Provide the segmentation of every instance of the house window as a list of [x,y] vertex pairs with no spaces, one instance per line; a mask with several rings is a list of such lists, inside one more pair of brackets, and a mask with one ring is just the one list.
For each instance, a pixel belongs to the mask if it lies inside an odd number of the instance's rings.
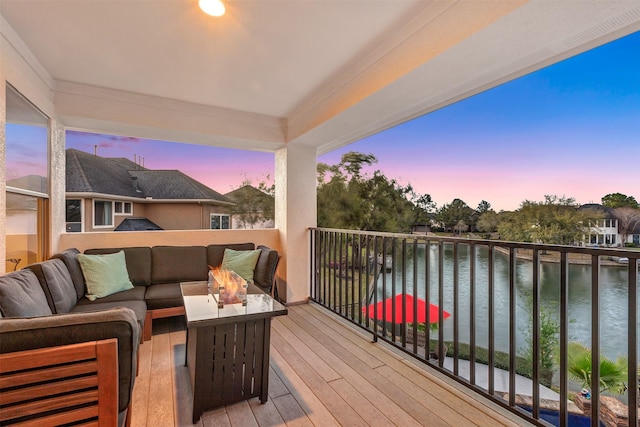
[[230,229],[230,216],[223,214],[210,214],[210,229]]
[[132,215],[132,203],[130,202],[125,202],[117,201],[115,202],[114,203],[114,210],[115,214],[122,215]]
[[114,204],[110,201],[98,200],[94,200],[94,227],[113,227],[113,210],[112,206]]
[[82,204],[81,200],[74,199],[72,200],[66,200],[66,232],[82,232]]

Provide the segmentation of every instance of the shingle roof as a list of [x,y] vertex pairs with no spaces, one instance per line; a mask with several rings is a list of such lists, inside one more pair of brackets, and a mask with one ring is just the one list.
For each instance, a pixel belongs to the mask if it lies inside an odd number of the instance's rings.
[[7,186],[44,193],[48,193],[48,178],[38,175],[28,175],[10,180],[9,179],[6,183]]
[[245,185],[241,187],[224,194],[225,196],[232,200],[234,200],[239,197],[252,197],[261,199],[266,200],[273,199],[273,196],[265,193],[257,188],[250,185]]
[[113,231],[139,231],[158,230],[162,230],[162,228],[146,218],[126,218]]
[[136,193],[133,187],[132,181],[128,171],[133,170],[140,167],[133,162],[122,158],[118,159],[110,159],[101,157],[74,149],[66,149],[66,192],[89,192],[134,197],[142,197],[140,194]]
[[590,203],[588,204],[584,204],[579,207],[578,210],[589,210],[598,211],[604,214],[609,218],[613,218],[613,211],[611,208],[603,206],[604,205],[594,203]]
[[144,193],[146,197],[151,197],[155,199],[208,199],[223,202],[232,203],[232,201],[226,197],[177,170],[136,170],[128,172],[131,177],[137,177],[138,185],[139,189]]
[[246,185],[226,193],[225,196],[231,200],[238,203],[237,208],[249,208],[253,212],[259,211],[269,204],[274,205],[275,201],[274,197],[250,185]]
[[140,198],[191,200],[208,200],[226,203],[233,203],[228,198],[177,170],[151,170],[144,168],[129,160],[122,158],[104,158],[74,149],[66,149],[66,192],[80,192],[97,193]]

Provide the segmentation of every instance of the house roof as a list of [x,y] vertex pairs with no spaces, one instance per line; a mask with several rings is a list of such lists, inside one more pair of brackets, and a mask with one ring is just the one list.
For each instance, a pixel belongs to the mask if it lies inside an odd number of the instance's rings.
[[274,200],[273,196],[267,194],[255,187],[251,185],[245,185],[240,187],[225,194],[225,196],[232,200],[235,200],[239,197],[256,197],[261,199],[270,200]]
[[608,218],[614,218],[615,216],[612,209],[608,207],[606,207],[600,204],[592,203],[588,203],[590,204],[584,204],[579,207],[578,210],[589,210],[598,211],[603,214]]
[[40,175],[27,175],[25,176],[9,180],[6,181],[6,185],[9,186],[21,189],[43,193],[48,193],[48,178]]
[[146,218],[125,218],[113,231],[141,231],[158,230],[162,230],[162,228]]
[[17,51],[9,58],[23,58],[29,65],[17,71],[8,67],[9,81],[16,80],[29,99],[35,90],[30,84],[50,93],[36,97],[43,112],[69,128],[112,134],[207,145],[275,151],[291,145],[313,146],[321,154],[478,93],[636,31],[640,30],[640,3],[636,0],[533,1],[517,0],[471,1],[381,0],[227,1],[227,15],[216,19],[200,13],[196,0],[172,1],[1,0],[0,30],[4,37],[3,46]]
[[93,193],[153,200],[204,200],[222,203],[233,203],[228,198],[177,170],[151,170],[144,168],[129,160],[122,158],[105,158],[74,149],[66,149],[66,193]]
[[274,197],[250,185],[245,185],[241,187],[225,194],[226,197],[239,204],[235,209],[251,209],[252,212],[258,212],[268,203],[275,204],[275,200]]

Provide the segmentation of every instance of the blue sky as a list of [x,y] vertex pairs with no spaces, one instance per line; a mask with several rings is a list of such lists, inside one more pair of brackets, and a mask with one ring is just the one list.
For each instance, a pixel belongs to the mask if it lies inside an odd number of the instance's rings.
[[440,207],[458,197],[474,208],[483,198],[496,209],[514,210],[524,200],[543,200],[545,194],[573,197],[580,203],[599,202],[602,196],[618,191],[640,200],[640,33],[636,33],[546,68],[322,156],[318,160],[333,164],[347,151],[360,151],[375,154],[380,161],[373,167],[405,184],[410,182],[418,192],[430,194]]
[[[318,161],[335,165],[348,150],[374,154],[380,160],[373,167],[404,184],[410,183],[418,193],[430,194],[439,207],[459,197],[474,209],[481,200],[487,200],[495,210],[515,210],[523,200],[541,201],[548,194],[575,198],[578,203],[598,202],[606,194],[620,192],[640,200],[640,32],[628,36],[480,94],[319,157]],[[107,157],[144,156],[146,167],[154,169],[179,169],[221,193],[230,191],[249,178],[254,184],[273,177],[274,154],[69,132],[66,146],[91,152],[98,144],[98,154]]]

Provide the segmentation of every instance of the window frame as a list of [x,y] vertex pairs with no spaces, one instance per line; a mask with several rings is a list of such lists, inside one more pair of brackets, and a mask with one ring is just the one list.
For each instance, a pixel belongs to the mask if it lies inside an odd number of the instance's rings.
[[[115,216],[133,216],[133,203],[131,202],[119,200],[113,202],[113,212]],[[118,204],[120,204],[121,210],[120,208],[120,213],[117,209]],[[126,207],[128,206],[129,207],[129,211],[128,213]]]
[[[93,212],[92,219],[93,224],[93,228],[98,229],[110,229],[114,228],[115,219],[114,208],[114,203],[112,200],[100,199],[92,199]],[[96,203],[109,203],[111,206],[110,213],[111,211],[111,224],[107,225],[96,225]]]
[[[65,199],[65,232],[70,233],[80,232],[84,232],[84,222],[85,224],[84,217],[85,219],[84,199],[80,198],[73,198],[69,199]],[[80,222],[68,221],[66,215],[67,203],[72,201],[78,201],[80,206]],[[80,225],[80,231],[70,231],[68,227],[70,223],[71,224],[77,224],[78,222]]]
[[[210,213],[209,229],[214,230],[226,230],[231,229],[231,215],[227,214],[217,213]],[[218,217],[219,225],[220,223],[220,228],[213,228],[213,226],[212,222],[214,217]],[[222,227],[224,226],[223,218],[227,218],[227,226],[226,228]]]
[[[43,261],[50,252],[51,230],[50,222],[51,222],[50,202],[52,166],[51,153],[51,147],[52,131],[51,118],[25,96],[14,86],[8,81],[4,81],[5,89],[4,101],[5,105],[5,119],[3,131],[7,134],[7,124],[22,124],[28,126],[43,127],[46,131],[46,163],[44,167],[47,175],[43,177],[47,182],[43,188],[44,192],[31,189],[15,187],[11,185],[6,185],[7,179],[6,161],[7,141],[3,141],[5,145],[5,169],[4,173],[5,189],[5,205],[4,209],[5,221],[7,217],[7,207],[6,202],[8,193],[35,198],[36,203],[35,234],[36,240],[32,251],[35,255],[35,262]],[[26,248],[18,247],[18,251],[28,251],[32,248],[28,245]],[[18,107],[18,116],[14,115],[14,107]],[[5,246],[5,254],[11,248]],[[18,262],[14,267],[18,268]]]

